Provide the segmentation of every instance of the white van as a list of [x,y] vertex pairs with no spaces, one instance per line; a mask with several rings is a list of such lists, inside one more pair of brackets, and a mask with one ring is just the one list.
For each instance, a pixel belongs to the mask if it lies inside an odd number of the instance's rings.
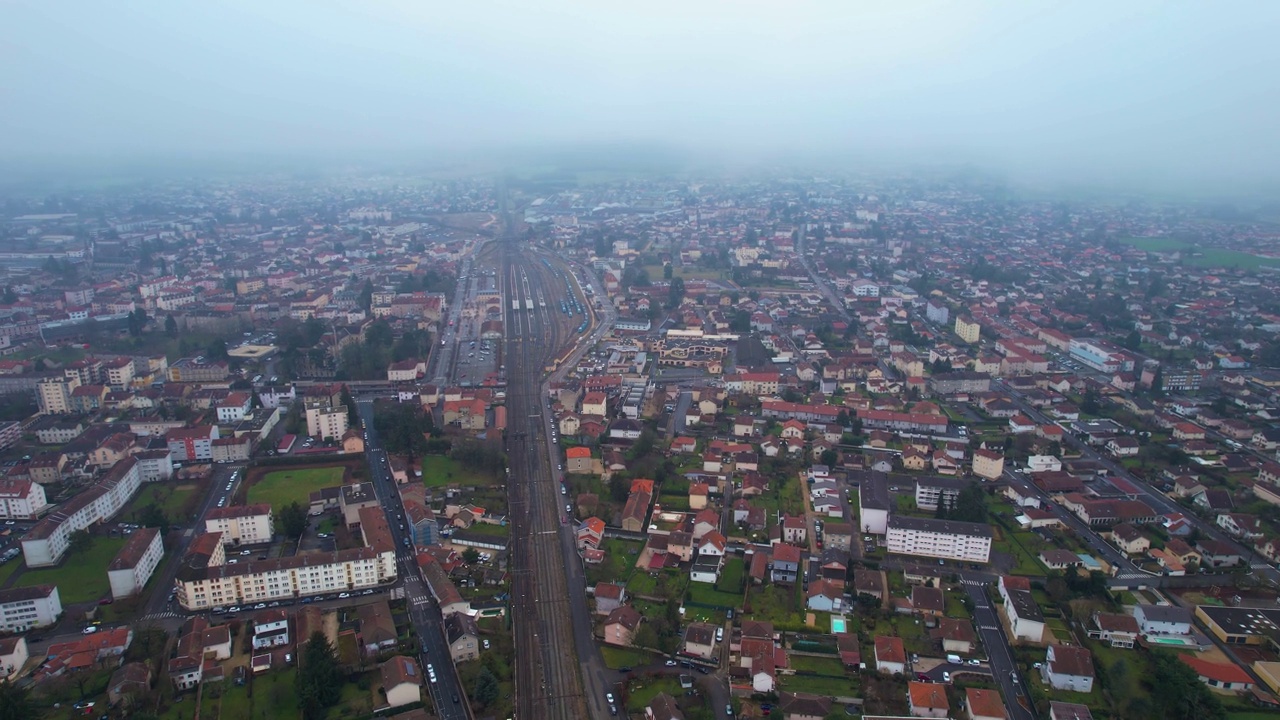
[[948,654],[946,657],[947,661],[952,664],[962,664],[963,662],[959,655],[955,654]]

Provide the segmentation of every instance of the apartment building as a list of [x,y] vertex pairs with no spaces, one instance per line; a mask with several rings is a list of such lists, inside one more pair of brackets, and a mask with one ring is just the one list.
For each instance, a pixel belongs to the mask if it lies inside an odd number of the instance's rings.
[[132,533],[120,552],[108,567],[108,577],[113,598],[117,600],[134,595],[142,591],[151,575],[163,556],[163,545],[161,535],[157,528],[141,528]]
[[43,486],[29,479],[17,479],[5,477],[0,479],[0,519],[35,519],[49,506]]
[[395,580],[397,576],[394,541],[380,508],[366,508],[361,511],[360,529],[365,543],[364,547],[328,552],[320,552],[256,561],[237,562],[238,558],[227,560],[220,533],[205,533],[195,538],[174,580],[178,603],[186,610],[196,610],[373,588]]
[[988,562],[992,539],[992,531],[989,525],[966,522],[907,517],[894,515],[889,518],[886,536],[886,547],[890,553],[973,562]]
[[961,491],[973,481],[961,478],[936,476],[919,479],[916,484],[915,495],[916,506],[921,510],[930,511],[936,511],[940,502],[944,503],[949,507],[953,507]]
[[271,504],[255,504],[254,505],[230,506],[210,509],[206,515],[206,533],[221,533],[221,541],[227,545],[249,545],[270,542],[273,534],[273,517]]
[[36,586],[11,588],[6,590],[0,590],[0,632],[11,632],[20,633],[35,628],[51,625],[56,622],[63,611],[57,585],[38,585]]
[[219,438],[219,431],[217,425],[208,425],[189,428],[176,428],[169,430],[166,434],[169,450],[173,460],[177,462],[206,461],[212,461],[212,443]]
[[73,393],[81,384],[77,378],[64,377],[56,377],[46,378],[37,383],[37,391],[38,409],[40,414],[68,414],[74,412]]
[[137,457],[130,456],[119,462],[104,476],[92,486],[76,495],[36,524],[23,540],[23,553],[27,567],[44,567],[56,564],[66,552],[72,533],[111,518],[131,499],[142,483]]
[[975,344],[979,341],[981,328],[980,323],[968,316],[958,316],[955,321],[954,328],[955,334],[963,341],[970,344]]
[[332,406],[319,402],[309,402],[306,406],[306,417],[309,436],[327,439],[332,438],[339,441],[348,428],[348,413],[346,408],[342,406]]

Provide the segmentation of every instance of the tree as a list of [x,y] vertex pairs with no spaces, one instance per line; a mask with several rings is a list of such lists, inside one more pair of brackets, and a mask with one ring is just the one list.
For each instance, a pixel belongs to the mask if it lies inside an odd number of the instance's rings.
[[673,265],[669,262],[664,264],[663,269],[663,278],[666,280],[671,280],[673,276]]
[[177,322],[172,314],[167,314],[165,322],[165,332],[168,337],[173,338],[177,336],[178,330]]
[[1081,411],[1090,415],[1097,415],[1101,410],[1098,392],[1092,387],[1088,387],[1085,391],[1083,397],[1080,407]]
[[1151,391],[1153,395],[1158,397],[1163,395],[1164,389],[1163,370],[1163,366],[1157,366],[1152,378]]
[[463,559],[470,565],[475,564],[478,560],[481,553],[473,547],[467,547],[462,554]]
[[155,503],[151,503],[143,508],[138,523],[144,527],[153,527],[161,529],[161,534],[166,534],[168,530],[168,519],[160,506]]
[[289,537],[299,537],[305,532],[308,522],[307,510],[296,501],[285,506],[281,509],[279,517],[283,531]]
[[13,682],[6,682],[0,685],[0,720],[34,720],[44,715],[44,709],[38,705],[30,695],[30,690]]
[[838,454],[836,450],[829,448],[820,453],[820,463],[829,467],[834,467],[838,461]]
[[79,530],[71,534],[68,545],[68,552],[73,555],[84,553],[92,547],[93,543],[93,536],[86,530]]
[[6,305],[12,305],[17,303],[19,299],[17,293],[13,290],[12,286],[6,286],[4,290],[3,297],[0,301],[1,302]]
[[630,490],[630,483],[623,473],[615,473],[610,477],[609,484],[610,495],[614,502],[625,502],[629,496]]
[[949,513],[949,519],[977,523],[987,523],[987,516],[986,493],[977,482],[972,482],[957,495],[954,505]]
[[683,279],[679,277],[675,277],[670,282],[668,294],[668,304],[672,307],[678,307],[686,292],[685,285]]
[[343,682],[335,650],[322,631],[316,630],[310,637],[299,659],[299,667],[295,682],[295,687],[304,720],[318,720],[326,715],[329,708],[340,700]]
[[1153,670],[1150,685],[1160,690],[1152,696],[1157,712],[1156,716],[1171,720],[1225,720],[1226,714],[1222,704],[1198,679],[1195,672],[1189,666],[1178,659],[1176,654],[1151,653]]
[[474,693],[474,697],[477,702],[486,707],[498,699],[500,692],[500,688],[497,679],[487,666],[481,669],[477,678]]
[[348,413],[348,425],[353,428],[359,427],[361,421],[357,406],[347,386],[343,385],[341,393],[341,402],[346,406]]

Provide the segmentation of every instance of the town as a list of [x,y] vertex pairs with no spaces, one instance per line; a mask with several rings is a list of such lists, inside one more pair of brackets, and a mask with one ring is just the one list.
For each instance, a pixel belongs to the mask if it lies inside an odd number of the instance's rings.
[[1071,719],[1280,717],[1280,305],[1275,292],[1280,232],[1265,223],[1207,218],[1198,206],[993,200],[979,183],[861,178],[584,180],[514,173],[499,178],[244,182],[8,200],[3,220],[0,319],[0,705],[56,718],[494,717]]

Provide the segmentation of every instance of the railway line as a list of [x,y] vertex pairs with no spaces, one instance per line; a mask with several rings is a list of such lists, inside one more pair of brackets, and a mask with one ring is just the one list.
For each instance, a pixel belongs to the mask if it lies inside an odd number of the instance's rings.
[[544,418],[545,403],[540,391],[545,367],[556,359],[575,338],[574,319],[560,311],[566,285],[551,262],[537,262],[532,250],[519,248],[508,238],[502,251],[501,274],[506,312],[506,342],[508,426],[507,431],[509,515],[512,521],[513,625],[516,649],[516,718],[580,718],[589,716],[577,654],[574,650],[574,621],[561,541],[561,529],[569,520],[559,488],[561,476],[547,452]]

